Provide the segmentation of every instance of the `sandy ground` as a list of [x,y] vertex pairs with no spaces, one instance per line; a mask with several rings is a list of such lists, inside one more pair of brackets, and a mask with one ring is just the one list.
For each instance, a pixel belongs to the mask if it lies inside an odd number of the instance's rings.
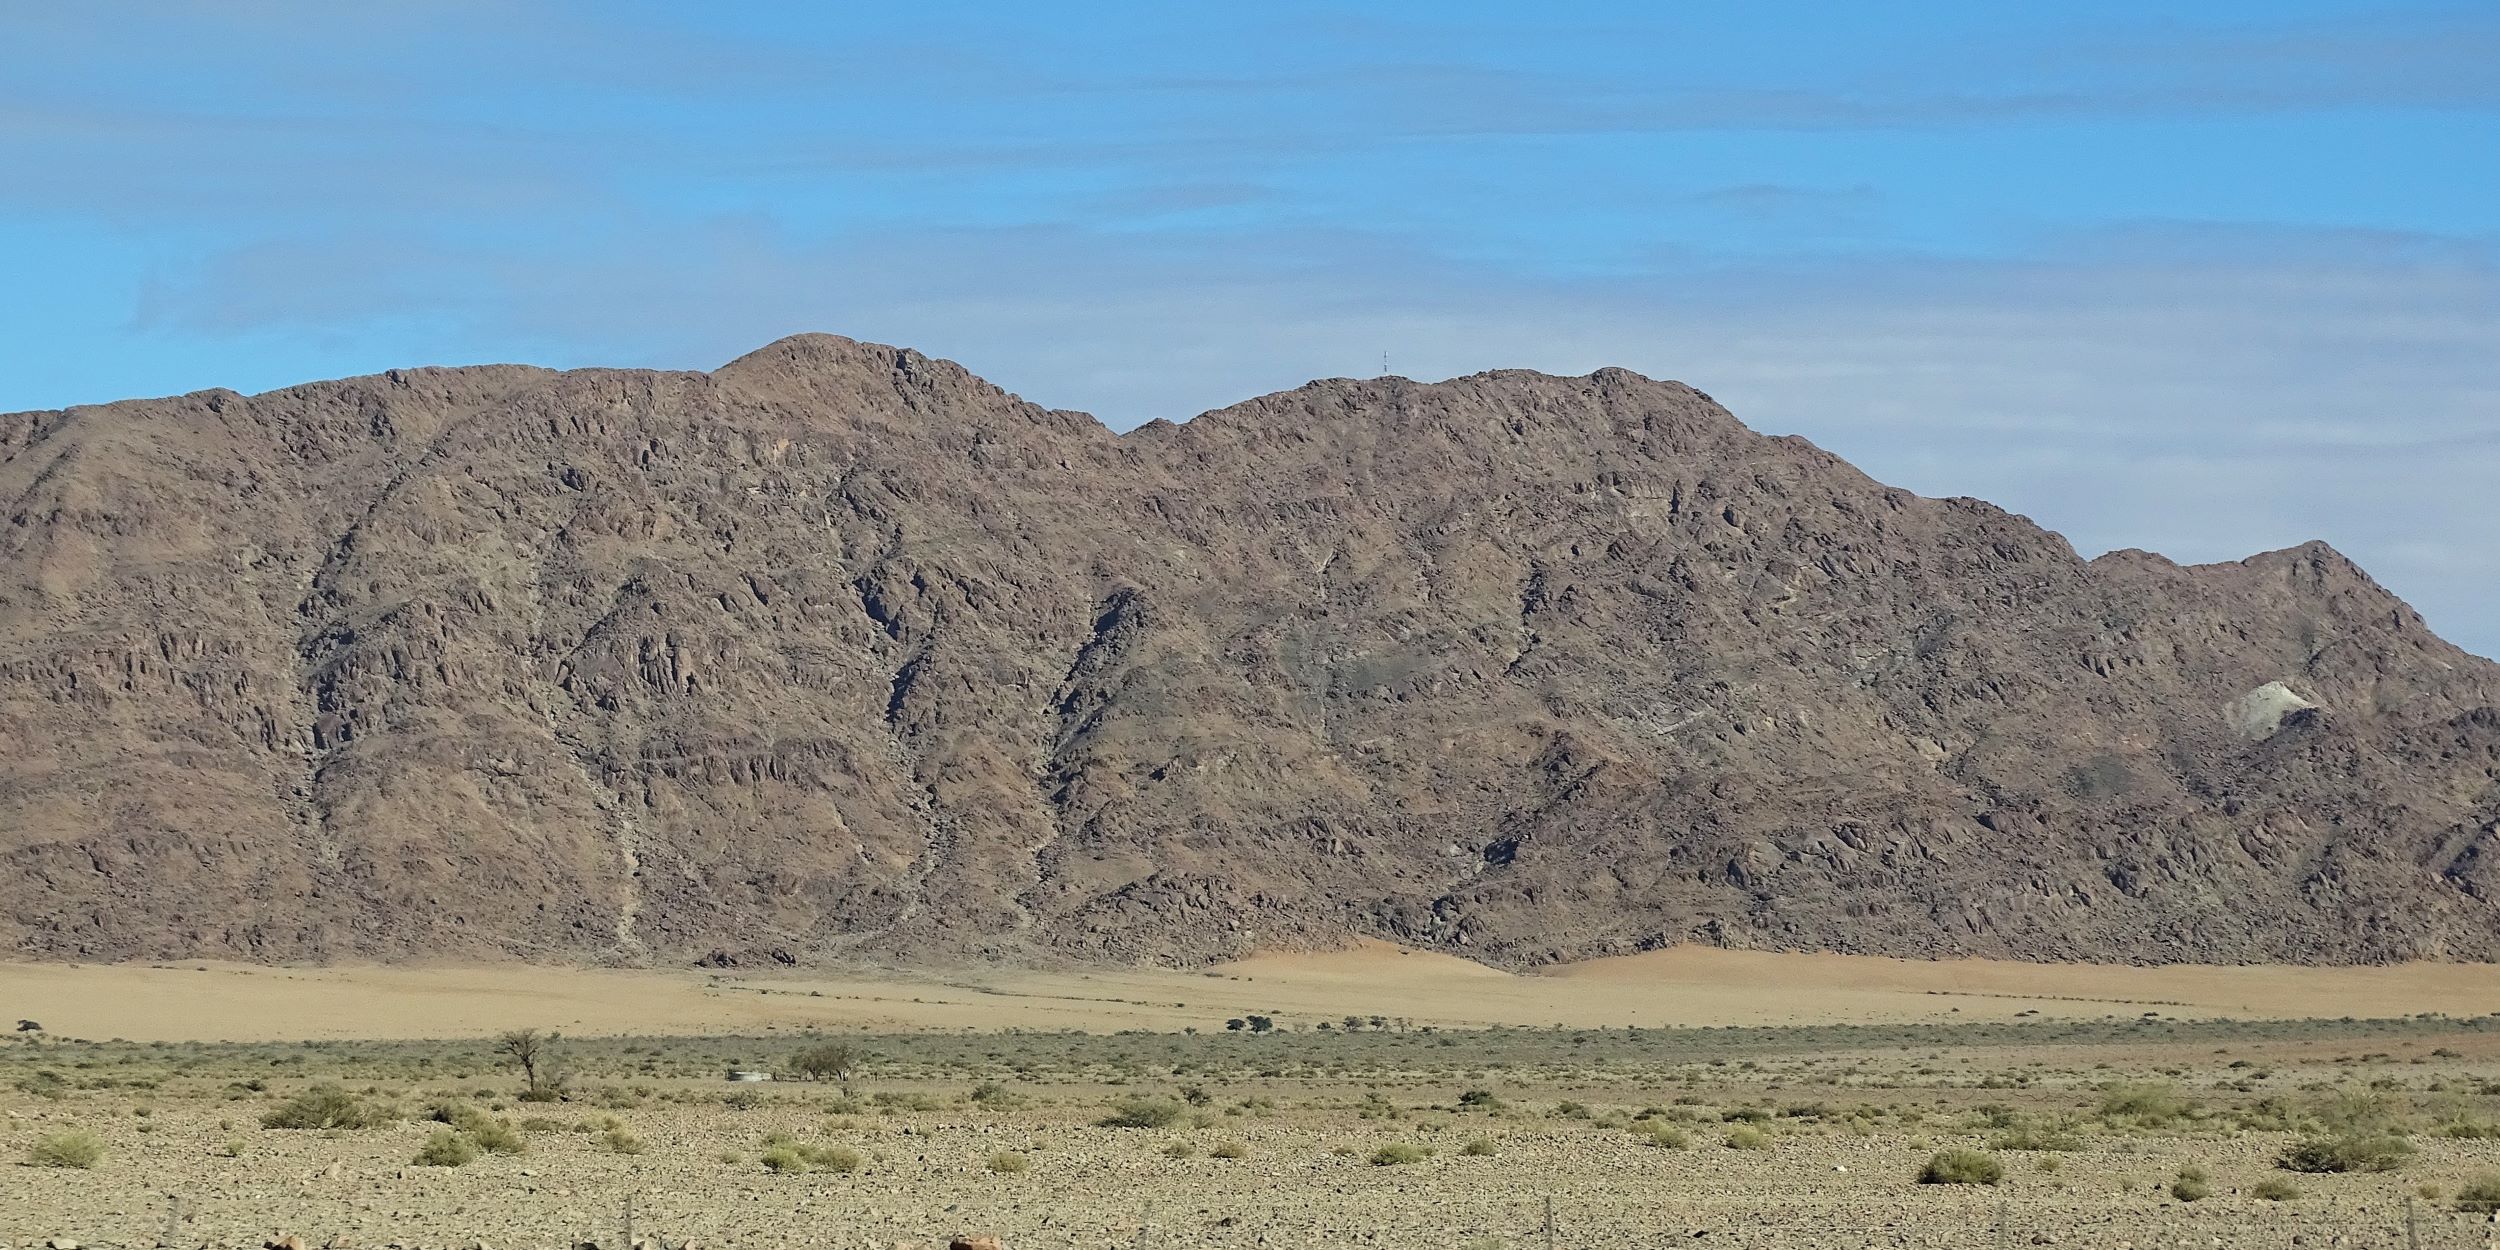
[[2043,966],[1983,961],[1921,962],[1863,957],[1682,948],[1515,976],[1449,957],[1375,944],[1340,952],[1267,955],[1202,971],[961,969],[890,973],[792,971],[760,974],[513,966],[276,968],[214,963],[96,966],[0,963],[0,1015],[37,1020],[58,1036],[147,1041],[463,1037],[534,1025],[581,1035],[692,1035],[851,1027],[875,1029],[1211,1029],[1248,1012],[1306,1024],[1351,1015],[1402,1017],[1419,1025],[1670,1025],[1867,1023],[2159,1014],[2171,1018],[2391,1017],[2434,1011],[2464,1017],[2500,1011],[2500,967],[2438,964],[2369,968]]

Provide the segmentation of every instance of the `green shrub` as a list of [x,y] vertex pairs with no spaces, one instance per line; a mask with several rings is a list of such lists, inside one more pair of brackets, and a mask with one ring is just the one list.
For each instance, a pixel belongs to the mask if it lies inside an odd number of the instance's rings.
[[515,1155],[525,1152],[526,1144],[524,1139],[509,1123],[499,1120],[485,1120],[464,1132],[475,1146],[488,1153]]
[[1178,1122],[1186,1112],[1178,1100],[1139,1097],[1124,1099],[1114,1103],[1111,1113],[1097,1121],[1098,1126],[1110,1128],[1165,1128]]
[[2174,1181],[2170,1188],[2171,1196],[2181,1202],[2195,1202],[2211,1195],[2210,1185],[2206,1180],[2183,1174]]
[[2166,1127],[2191,1114],[2195,1106],[2167,1082],[2119,1083],[2106,1087],[2098,1112],[2104,1120],[2150,1128]]
[[443,1129],[437,1131],[428,1138],[412,1161],[417,1165],[435,1167],[460,1167],[472,1162],[478,1157],[478,1149],[466,1136],[452,1129]]
[[1376,1150],[1369,1160],[1373,1166],[1395,1166],[1420,1162],[1429,1156],[1430,1150],[1410,1143],[1398,1142],[1385,1145]]
[[2391,1135],[2360,1133],[2347,1133],[2333,1136],[2305,1138],[2286,1149],[2277,1161],[2277,1166],[2290,1171],[2308,1173],[2384,1172],[2396,1169],[2415,1150],[2409,1142]]
[[1024,1155],[1010,1152],[1001,1152],[991,1156],[986,1163],[988,1170],[994,1173],[1007,1175],[1024,1173],[1030,1165]]
[[103,1144],[94,1134],[81,1130],[70,1130],[41,1138],[28,1149],[27,1162],[34,1166],[64,1168],[89,1169],[101,1161],[105,1152]]
[[1727,1134],[1724,1144],[1729,1149],[1757,1151],[1766,1151],[1772,1149],[1772,1141],[1768,1133],[1749,1124],[1740,1124]]
[[1210,1157],[1222,1159],[1246,1159],[1250,1153],[1249,1148],[1241,1142],[1227,1140],[1217,1144],[1208,1150]]
[[1165,1147],[1162,1152],[1166,1157],[1174,1159],[1186,1159],[1196,1156],[1196,1147],[1191,1143],[1183,1141],[1173,1143]]
[[1993,1136],[1988,1143],[1992,1150],[2019,1152],[2047,1152],[2076,1151],[2084,1148],[2085,1142],[2079,1134],[2067,1129],[2024,1125]]
[[2500,1212],[2500,1173],[2488,1172],[2479,1175],[2460,1186],[2455,1196],[2455,1206],[2460,1211],[2485,1214]]
[[1636,1132],[1648,1145],[1659,1148],[1680,1150],[1689,1147],[1689,1138],[1686,1133],[1672,1124],[1661,1120],[1646,1121]]
[[1476,1157],[1489,1157],[1498,1153],[1494,1142],[1486,1138],[1478,1137],[1466,1142],[1460,1152],[1463,1156]]
[[38,1071],[28,1076],[17,1079],[14,1083],[15,1088],[30,1095],[54,1101],[66,1099],[73,1088],[71,1084],[58,1073],[47,1069]]
[[967,1096],[972,1103],[993,1110],[1013,1110],[1026,1104],[1025,1096],[994,1081],[986,1081],[976,1085]]
[[760,1161],[767,1170],[778,1173],[807,1171],[807,1163],[796,1147],[784,1145],[768,1148],[760,1155]]
[[2331,1136],[2358,1137],[2390,1135],[2403,1128],[2409,1118],[2404,1101],[2396,1095],[2380,1090],[2346,1090],[2337,1091],[2317,1104],[2314,1114]]
[[2254,1197],[2269,1201],[2285,1201],[2301,1198],[2302,1192],[2294,1183],[2282,1178],[2269,1178],[2254,1185],[2250,1192]]
[[395,1117],[385,1108],[365,1103],[336,1085],[319,1085],[307,1090],[264,1115],[261,1122],[264,1128],[286,1130],[366,1129],[389,1123]]
[[1993,1156],[1981,1151],[1956,1148],[1938,1152],[1927,1161],[1916,1180],[1921,1184],[1996,1185],[2004,1178],[2003,1165]]
[[645,1141],[623,1125],[608,1128],[601,1140],[606,1149],[613,1153],[631,1155],[642,1153],[646,1147]]

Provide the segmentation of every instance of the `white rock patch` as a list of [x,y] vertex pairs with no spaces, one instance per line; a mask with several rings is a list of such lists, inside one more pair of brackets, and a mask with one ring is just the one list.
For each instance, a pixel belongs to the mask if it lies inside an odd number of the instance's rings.
[[2232,726],[2239,734],[2252,740],[2263,740],[2276,732],[2285,718],[2295,711],[2319,706],[2298,694],[2281,681],[2273,681],[2251,691],[2234,702],[2227,711]]

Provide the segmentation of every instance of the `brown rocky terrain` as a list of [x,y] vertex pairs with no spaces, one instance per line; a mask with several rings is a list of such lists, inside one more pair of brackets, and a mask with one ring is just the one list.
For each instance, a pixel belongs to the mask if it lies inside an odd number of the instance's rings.
[[421,368],[246,397],[223,391],[0,418],[0,949],[47,958],[813,960],[842,954],[1185,962],[1370,935],[1515,966],[1680,943],[2044,960],[2334,963],[2500,955],[2500,667],[2443,643],[2410,609],[2323,543],[2197,568],[2132,551],[2083,560],[2058,536],[1984,503],[1891,490],[1800,439],[1758,436],[1695,389],[1611,369],[1577,379],[1504,371],[1436,383],[1331,380],[1122,436],[909,351],[804,335],[705,373]]

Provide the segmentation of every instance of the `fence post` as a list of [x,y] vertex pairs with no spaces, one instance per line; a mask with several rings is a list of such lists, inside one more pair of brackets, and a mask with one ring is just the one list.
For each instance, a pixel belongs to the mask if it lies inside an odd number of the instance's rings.
[[1558,1233],[1553,1198],[1550,1192],[1543,1196],[1545,1250],[1557,1250]]
[[181,1219],[182,1201],[178,1193],[167,1193],[169,1204],[163,1229],[157,1244],[169,1250],[175,1245]]
[[2420,1250],[2418,1231],[2418,1207],[2412,1195],[2405,1198],[2405,1234],[2408,1250]]
[[634,1221],[634,1194],[629,1190],[624,1198],[623,1211],[623,1243],[622,1250],[635,1250]]

